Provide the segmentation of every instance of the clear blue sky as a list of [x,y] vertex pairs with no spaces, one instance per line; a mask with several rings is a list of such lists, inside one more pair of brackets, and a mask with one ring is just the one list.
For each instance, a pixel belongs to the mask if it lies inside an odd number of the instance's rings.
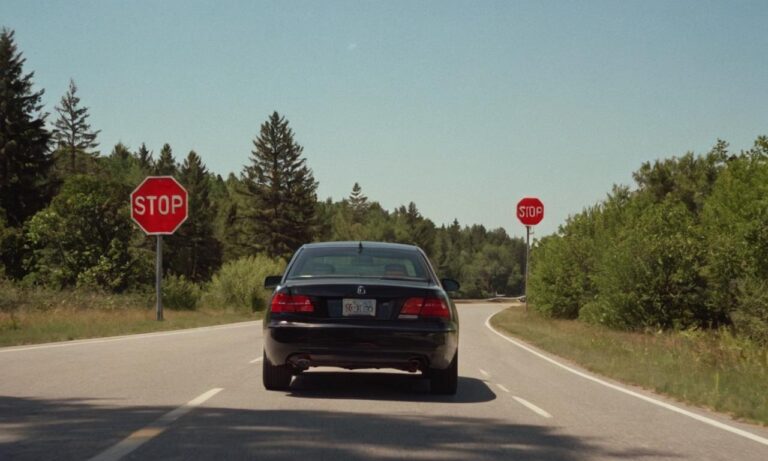
[[274,109],[287,116],[319,184],[319,198],[342,199],[358,181],[367,195],[389,209],[414,200],[423,214],[440,225],[456,218],[463,224],[481,223],[490,228],[502,226],[512,235],[525,234],[513,214],[516,201],[527,194],[541,197],[548,211],[536,234],[553,233],[566,217],[603,198],[614,183],[631,184],[631,173],[646,161],[692,151],[705,152],[721,137],[737,150],[750,147],[757,136],[768,132],[768,2],[600,1],[329,2],[49,1],[0,1],[0,24],[13,29],[37,88],[44,88],[47,107],[52,112],[71,77],[77,82],[105,154],[120,140],[135,149],[144,141],[155,153],[168,141],[179,159],[194,148],[215,173],[241,172],[260,125]]

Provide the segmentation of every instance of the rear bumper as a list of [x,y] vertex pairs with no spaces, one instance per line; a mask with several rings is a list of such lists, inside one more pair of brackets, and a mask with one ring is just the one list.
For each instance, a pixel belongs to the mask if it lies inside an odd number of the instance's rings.
[[324,324],[276,321],[264,324],[264,349],[267,359],[274,365],[296,364],[297,360],[305,360],[308,366],[334,366],[346,368],[391,368],[413,370],[414,361],[418,361],[420,368],[444,369],[448,367],[458,347],[457,325],[452,322],[413,326],[404,325],[390,326],[368,325],[354,325],[343,323],[330,323]]

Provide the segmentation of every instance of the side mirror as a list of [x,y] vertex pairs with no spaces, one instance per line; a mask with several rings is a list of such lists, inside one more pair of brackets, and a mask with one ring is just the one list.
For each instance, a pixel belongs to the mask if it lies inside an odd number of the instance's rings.
[[446,278],[442,279],[441,278],[441,283],[444,289],[449,292],[454,292],[459,291],[460,287],[460,286],[459,282],[453,279]]
[[265,288],[269,288],[271,289],[277,287],[280,283],[282,279],[282,275],[273,275],[271,276],[267,276],[264,281],[264,286]]

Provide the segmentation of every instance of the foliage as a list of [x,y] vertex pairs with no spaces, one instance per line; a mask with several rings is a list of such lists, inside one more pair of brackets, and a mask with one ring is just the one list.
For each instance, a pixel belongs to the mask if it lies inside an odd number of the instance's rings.
[[304,148],[294,141],[294,135],[285,118],[275,112],[261,125],[260,134],[253,142],[255,148],[252,152],[250,165],[245,167],[242,174],[244,186],[242,190],[248,199],[244,216],[253,227],[253,238],[246,242],[248,246],[271,257],[288,257],[302,244],[312,240],[315,234],[316,218],[316,190],[318,184],[302,156]]
[[0,208],[4,210],[7,226],[18,228],[31,216],[46,205],[50,197],[52,181],[48,174],[53,161],[49,152],[50,133],[45,128],[46,115],[42,110],[42,90],[36,92],[32,90],[33,71],[24,75],[23,66],[25,60],[17,49],[14,39],[14,32],[4,28],[0,33]]
[[711,151],[701,156],[688,153],[681,157],[643,164],[635,174],[638,189],[616,188],[606,200],[570,218],[557,234],[540,240],[532,252],[530,296],[537,310],[549,316],[580,319],[626,329],[677,329],[731,326],[742,335],[768,345],[768,325],[766,285],[768,277],[768,139],[760,136],[751,150],[737,154],[729,154],[726,142],[718,141]]
[[162,284],[162,299],[163,305],[171,309],[188,310],[192,310],[196,309],[202,293],[200,287],[194,283],[188,280],[182,275],[180,276],[172,275],[164,278]]
[[206,289],[201,302],[202,306],[212,308],[230,308],[238,310],[255,311],[264,310],[272,293],[264,287],[264,281],[267,276],[282,274],[285,269],[285,261],[277,259],[273,259],[263,255],[252,257],[246,257],[226,263],[220,269],[213,277]]
[[214,238],[214,219],[217,214],[215,204],[210,201],[210,193],[209,174],[201,159],[194,151],[190,152],[180,168],[179,180],[188,192],[188,218],[175,234],[165,239],[170,249],[167,267],[173,273],[183,275],[192,280],[197,282],[210,279],[211,275],[221,265],[221,243]]
[[88,176],[75,175],[68,178],[62,188],[49,207],[39,212],[25,224],[25,238],[31,253],[25,262],[28,282],[60,287],[80,285],[95,286],[118,292],[141,283],[151,271],[147,258],[129,245],[132,230],[126,198],[129,192],[125,186]]
[[[88,158],[97,154],[93,151],[98,145],[96,139],[100,130],[93,131],[87,120],[89,116],[87,107],[80,107],[80,98],[76,96],[77,88],[74,81],[70,80],[68,89],[55,109],[59,115],[54,124],[53,138],[57,146],[55,157],[67,166],[59,168],[71,174],[86,173],[86,167],[92,159]],[[78,157],[82,157],[81,165],[76,164]]]
[[167,143],[162,146],[158,160],[154,163],[154,175],[163,176],[174,176],[177,172],[178,168],[170,145]]

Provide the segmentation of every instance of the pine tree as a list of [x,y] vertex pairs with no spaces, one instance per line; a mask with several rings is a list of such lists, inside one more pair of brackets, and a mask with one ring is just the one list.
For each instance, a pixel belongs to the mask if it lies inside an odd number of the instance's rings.
[[316,194],[317,184],[310,169],[306,165],[306,159],[302,158],[303,148],[294,141],[294,135],[285,118],[274,112],[265,123],[261,124],[260,135],[253,142],[256,149],[252,151],[251,165],[245,167],[242,175],[245,186],[245,193],[249,199],[247,217],[253,225],[255,240],[249,245],[259,251],[264,251],[271,257],[287,257],[301,245],[310,241],[315,234],[317,201]]
[[138,162],[139,166],[144,172],[148,173],[154,170],[154,163],[152,159],[152,154],[146,147],[145,143],[142,143],[139,149],[136,153],[135,156]]
[[359,224],[363,222],[366,213],[369,207],[368,198],[363,194],[360,185],[356,182],[355,182],[351,193],[348,199],[349,206],[352,212],[353,222]]
[[114,147],[110,155],[114,159],[124,161],[130,158],[131,154],[129,148],[122,143],[123,142],[118,142]]
[[77,88],[74,81],[70,80],[68,90],[61,100],[59,105],[55,108],[59,115],[54,125],[54,139],[57,145],[57,155],[65,158],[69,164],[68,168],[70,175],[85,171],[85,165],[77,165],[77,157],[87,158],[96,156],[96,152],[92,151],[99,145],[96,139],[100,130],[92,131],[90,125],[87,121],[89,116],[87,107],[80,107],[80,98],[76,96]]
[[162,148],[158,159],[154,167],[154,174],[164,176],[174,176],[177,172],[177,166],[170,145],[166,143]]
[[50,196],[49,170],[52,164],[52,158],[49,152],[50,133],[45,128],[46,114],[42,112],[41,97],[44,91],[32,92],[32,73],[23,74],[23,65],[25,60],[17,49],[14,39],[14,32],[4,28],[0,34],[0,207],[5,211],[7,223],[11,226],[18,227],[29,217],[46,205]]
[[174,235],[168,238],[168,242],[170,261],[169,268],[176,274],[183,275],[194,281],[202,281],[208,279],[221,263],[222,251],[221,244],[214,236],[214,221],[217,211],[210,198],[210,191],[209,174],[201,159],[194,151],[190,151],[180,168],[179,179],[188,192],[189,211],[187,220]]

